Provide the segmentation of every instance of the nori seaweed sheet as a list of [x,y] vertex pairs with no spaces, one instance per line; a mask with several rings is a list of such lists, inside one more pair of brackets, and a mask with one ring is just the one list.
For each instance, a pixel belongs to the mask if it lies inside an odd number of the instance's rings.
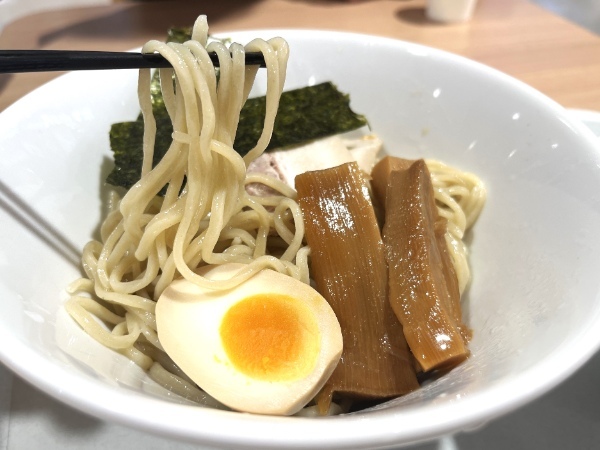
[[[339,91],[333,83],[325,82],[320,84],[289,91],[282,94],[271,140],[267,150],[289,147],[325,137],[357,129],[367,124],[366,118],[352,111],[349,105],[349,96]],[[113,124],[110,131],[110,143],[114,158],[115,167],[108,176],[106,181],[111,185],[129,188],[139,181],[143,158],[142,142],[143,138],[143,120],[140,113],[136,121]],[[243,156],[254,147],[262,132],[267,99],[263,96],[247,100],[241,112],[234,146],[235,150]],[[172,126],[160,93],[158,77],[156,73],[152,82],[152,99],[157,128],[153,162],[153,166],[157,164],[168,149],[172,141]],[[189,39],[190,29],[172,28],[169,32],[167,42],[183,42]]]
[[[316,85],[288,91],[282,94],[275,122],[272,136],[267,150],[292,146],[320,138],[353,130],[366,125],[366,118],[351,111],[349,96],[340,92],[332,82],[326,82]],[[251,150],[258,140],[262,131],[266,109],[266,98],[262,96],[248,100],[241,111],[234,147],[238,153],[244,155]]]
[[[143,119],[141,113],[135,121],[116,123],[112,125],[109,134],[110,144],[114,160],[114,168],[105,180],[111,185],[123,187],[128,189],[140,179],[143,156],[142,144],[143,140]],[[156,120],[157,132],[155,140],[155,149],[153,159],[153,167],[162,159],[171,142],[172,125],[164,104],[160,88],[160,80],[158,71],[155,71],[151,83],[151,92],[153,111]],[[170,27],[167,34],[166,42],[183,43],[191,38],[192,27]]]
[[174,42],[183,43],[191,39],[192,27],[171,27],[168,31],[166,42]]

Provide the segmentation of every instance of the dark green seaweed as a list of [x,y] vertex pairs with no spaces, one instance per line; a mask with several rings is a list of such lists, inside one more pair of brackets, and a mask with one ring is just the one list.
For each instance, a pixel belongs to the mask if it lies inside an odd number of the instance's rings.
[[[112,124],[109,135],[111,148],[114,160],[114,167],[105,180],[111,185],[129,188],[139,180],[143,159],[142,143],[143,139],[143,119],[141,113],[135,121]],[[160,88],[160,80],[158,70],[153,75],[151,83],[151,92],[153,111],[157,125],[157,131],[153,161],[153,167],[160,161],[168,149],[171,142],[172,125],[164,104]],[[168,30],[166,42],[183,43],[191,38],[192,27],[173,27]]]
[[[366,125],[366,119],[351,110],[349,104],[349,96],[340,92],[330,81],[320,84],[289,91],[282,94],[272,136],[267,150],[292,146],[320,138],[353,130]],[[240,154],[245,155],[256,143],[263,128],[266,105],[266,97],[258,97],[248,100],[242,109],[234,146]]]
[[[368,123],[364,117],[353,112],[349,105],[349,96],[339,91],[333,83],[325,82],[320,84],[289,91],[282,94],[272,136],[267,150],[294,146],[317,139],[357,129]],[[143,158],[142,142],[143,138],[143,120],[141,115],[134,121],[113,124],[110,131],[110,144],[113,152],[115,167],[105,180],[111,185],[129,188],[139,181]],[[247,100],[241,112],[234,147],[242,156],[254,147],[262,132],[267,99],[263,96]],[[167,151],[171,143],[172,126],[161,95],[158,77],[156,73],[152,81],[152,93],[153,111],[156,119],[157,127],[153,166],[157,164]],[[190,29],[173,28],[169,31],[168,42],[182,42],[189,39]]]
[[172,42],[183,43],[191,39],[192,27],[171,27],[168,31],[167,38],[166,42]]

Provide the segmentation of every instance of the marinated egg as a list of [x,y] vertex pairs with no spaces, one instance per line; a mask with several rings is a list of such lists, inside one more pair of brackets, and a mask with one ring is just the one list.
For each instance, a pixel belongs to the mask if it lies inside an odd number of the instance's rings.
[[[187,280],[175,280],[159,298],[156,308],[157,329],[160,342],[167,353],[198,386],[219,401],[235,410],[264,414],[290,415],[296,413],[312,399],[324,385],[338,363],[342,350],[342,335],[336,316],[326,300],[312,287],[290,277],[271,270],[263,270],[235,288],[226,291],[205,289]],[[212,280],[229,279],[243,266],[238,263],[205,268],[200,274]]]

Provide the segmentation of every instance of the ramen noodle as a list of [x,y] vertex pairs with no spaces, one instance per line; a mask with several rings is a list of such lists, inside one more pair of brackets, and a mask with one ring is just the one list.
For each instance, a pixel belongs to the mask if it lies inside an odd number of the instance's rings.
[[[139,98],[145,123],[144,140],[144,161],[140,181],[128,191],[122,199],[112,198],[113,208],[101,227],[101,242],[93,241],[85,245],[82,261],[87,277],[72,284],[69,290],[74,294],[66,305],[67,310],[83,329],[103,344],[128,356],[162,384],[167,385],[187,397],[204,398],[166,356],[157,337],[154,313],[155,301],[174,278],[181,276],[200,285],[220,289],[238,285],[264,268],[269,268],[308,283],[308,249],[303,244],[303,224],[293,189],[275,180],[263,181],[281,194],[266,198],[251,196],[244,190],[246,166],[263,152],[269,141],[286,72],[288,45],[283,39],[255,40],[244,47],[233,43],[228,49],[220,42],[208,42],[207,17],[201,16],[194,25],[192,39],[184,44],[150,41],[142,48],[145,53],[158,52],[170,61],[174,69],[160,69],[161,85],[166,106],[174,126],[173,141],[167,153],[155,167],[151,167],[156,129],[150,101],[150,70],[139,71]],[[255,147],[242,158],[232,147],[241,108],[248,95],[258,68],[244,66],[245,51],[263,52],[267,71],[266,112],[263,132]],[[244,268],[231,280],[214,282],[197,275],[195,269],[206,264],[222,264],[228,262],[244,263]],[[220,67],[218,84],[213,64],[208,55],[211,50],[217,53]],[[266,250],[270,245],[279,249],[277,258]],[[166,186],[164,198],[156,195]],[[110,330],[100,324],[96,318],[109,325]]]

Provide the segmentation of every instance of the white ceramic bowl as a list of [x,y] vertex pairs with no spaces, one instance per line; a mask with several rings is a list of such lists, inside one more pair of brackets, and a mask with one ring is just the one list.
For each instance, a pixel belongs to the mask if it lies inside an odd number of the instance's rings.
[[470,238],[473,276],[465,313],[474,333],[471,358],[459,368],[414,393],[372,410],[345,416],[318,419],[259,416],[206,409],[178,402],[145,378],[133,365],[89,340],[72,325],[61,310],[65,286],[79,275],[79,250],[97,230],[103,209],[104,187],[102,181],[109,168],[108,129],[113,122],[135,118],[138,113],[135,71],[74,73],[66,75],[28,95],[0,115],[0,342],[0,360],[15,372],[53,396],[90,414],[156,433],[210,445],[239,448],[360,448],[406,444],[479,425],[522,405],[557,385],[583,364],[600,346],[600,238],[600,154],[591,132],[570,118],[564,109],[524,84],[472,61],[418,45],[361,35],[311,31],[272,30],[226,34],[243,43],[254,37],[284,36],[292,45],[287,88],[331,80],[351,95],[353,108],[367,115],[374,131],[384,139],[387,152],[412,158],[433,157],[480,175],[489,189],[489,200]]

